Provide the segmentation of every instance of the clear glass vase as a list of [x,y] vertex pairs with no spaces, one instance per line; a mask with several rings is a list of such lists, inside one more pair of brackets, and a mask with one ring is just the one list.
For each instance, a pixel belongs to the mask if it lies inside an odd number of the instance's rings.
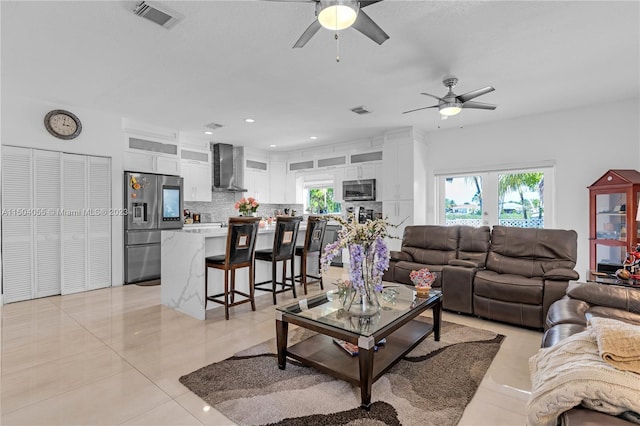
[[343,307],[345,311],[349,316],[360,317],[370,317],[380,312],[380,306],[372,277],[367,277],[364,273],[363,278],[364,284],[362,288],[352,288],[348,291],[343,300]]

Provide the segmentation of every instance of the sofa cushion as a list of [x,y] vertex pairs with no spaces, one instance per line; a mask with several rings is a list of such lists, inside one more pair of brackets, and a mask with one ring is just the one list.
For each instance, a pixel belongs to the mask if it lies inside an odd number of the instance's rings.
[[490,227],[486,226],[477,227],[465,226],[460,226],[459,229],[458,255],[458,259],[465,260],[470,260],[478,262],[482,264],[486,263],[486,258],[490,243]]
[[488,270],[482,270],[477,272],[474,282],[474,294],[480,296],[491,299],[517,303],[542,305],[543,299],[543,285],[544,281],[540,278],[528,278],[520,275],[508,274],[500,274],[496,272]]
[[413,262],[420,263],[427,265],[446,265],[448,261],[457,257],[458,236],[459,226],[449,226],[421,225],[419,226],[408,226],[405,228],[401,250],[411,255]]
[[569,289],[567,293],[569,297],[576,299],[583,300],[591,304],[610,307],[624,310],[640,314],[640,289],[602,284],[592,283],[586,283]]
[[420,263],[401,261],[396,264],[394,268],[394,278],[396,282],[412,285],[413,284],[410,278],[410,273],[415,270],[419,270],[426,267],[432,272],[436,272],[436,280],[433,282],[432,287],[441,287],[442,268],[447,265],[427,265]]
[[577,233],[572,230],[544,229],[530,229],[500,226],[496,225],[492,228],[490,250],[487,257],[487,269],[504,274],[513,274],[528,277],[542,277],[546,272],[556,269],[571,269],[575,267],[577,252]]

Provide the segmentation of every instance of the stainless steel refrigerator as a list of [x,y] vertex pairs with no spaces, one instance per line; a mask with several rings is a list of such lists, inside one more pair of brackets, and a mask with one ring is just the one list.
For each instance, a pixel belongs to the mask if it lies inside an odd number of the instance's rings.
[[125,284],[147,281],[160,278],[161,264],[161,229],[168,229],[183,228],[183,177],[132,172],[124,172],[124,205],[127,209],[124,225],[124,258]]

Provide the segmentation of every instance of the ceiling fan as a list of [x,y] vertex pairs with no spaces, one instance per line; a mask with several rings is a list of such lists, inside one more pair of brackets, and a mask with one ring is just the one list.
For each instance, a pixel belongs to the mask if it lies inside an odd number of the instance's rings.
[[304,32],[294,45],[293,48],[302,48],[322,26],[334,31],[345,29],[351,26],[375,42],[381,44],[390,37],[361,9],[382,0],[365,1],[347,0],[265,0],[268,1],[314,3],[316,9],[315,13],[317,18]]
[[467,108],[491,110],[495,110],[497,105],[473,101],[476,97],[489,93],[495,90],[492,86],[489,86],[460,95],[456,95],[453,90],[458,81],[457,77],[447,76],[442,81],[443,85],[448,88],[448,92],[444,97],[440,97],[427,93],[420,94],[435,98],[440,102],[436,105],[419,108],[403,112],[403,114],[430,108],[438,108],[442,119],[458,114],[463,108]]

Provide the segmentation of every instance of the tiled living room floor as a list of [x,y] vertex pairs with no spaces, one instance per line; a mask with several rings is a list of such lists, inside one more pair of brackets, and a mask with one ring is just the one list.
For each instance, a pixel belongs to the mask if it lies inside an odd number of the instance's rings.
[[[269,293],[259,293],[257,311],[252,313],[248,304],[232,308],[231,319],[225,322],[222,308],[218,309],[205,321],[199,321],[160,305],[160,287],[130,285],[65,296],[57,296],[1,306],[1,346],[0,425],[134,424],[139,425],[227,425],[232,423],[213,409],[205,411],[206,404],[178,382],[180,376],[210,363],[222,360],[241,350],[275,336],[274,310]],[[507,336],[476,394],[464,413],[459,425],[524,425],[524,409],[530,387],[527,359],[539,349],[542,333],[446,312],[442,317],[448,321],[496,331]],[[293,297],[289,293],[278,295],[279,304],[287,302]],[[332,274],[341,275],[342,269],[333,268]],[[318,286],[313,284],[311,293],[319,292]]]

